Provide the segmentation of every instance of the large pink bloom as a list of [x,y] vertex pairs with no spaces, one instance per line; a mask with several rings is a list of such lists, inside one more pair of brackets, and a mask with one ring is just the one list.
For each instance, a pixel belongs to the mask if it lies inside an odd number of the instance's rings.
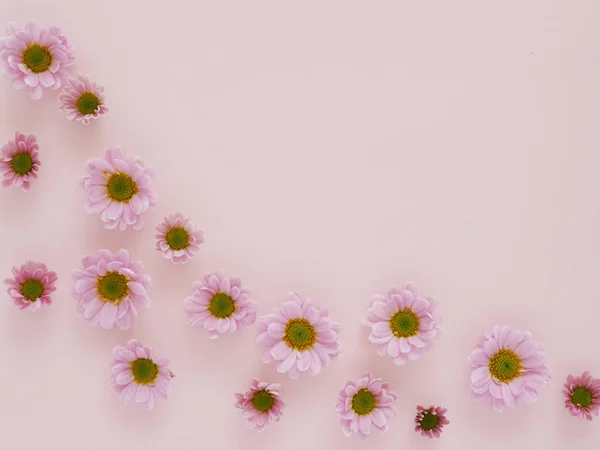
[[26,135],[16,132],[14,141],[10,141],[1,147],[0,171],[3,175],[2,185],[5,187],[15,186],[20,187],[25,191],[30,190],[31,181],[37,178],[37,173],[41,164],[39,157],[39,149],[35,135]]
[[180,213],[172,213],[163,219],[163,220],[156,228],[157,234],[154,236],[157,238],[156,249],[161,252],[164,257],[171,260],[175,263],[185,263],[195,255],[199,251],[200,245],[204,242],[203,233],[199,230],[195,230],[194,224],[191,222]]
[[83,257],[82,262],[82,268],[73,271],[73,295],[78,301],[76,309],[78,314],[83,317],[92,325],[98,325],[106,329],[112,329],[115,325],[122,329],[128,329],[134,317],[139,309],[149,309],[150,301],[146,292],[151,282],[150,276],[143,273],[143,265],[140,261],[132,260],[127,250],[121,249],[115,255],[107,250],[100,250],[97,255]]
[[154,173],[152,169],[146,167],[139,158],[126,156],[120,147],[109,148],[102,157],[88,160],[87,167],[88,174],[82,177],[79,185],[86,190],[88,198],[86,209],[89,213],[99,214],[106,228],[124,230],[130,226],[140,230],[143,226],[142,214],[157,203],[157,195],[151,185],[151,179]]
[[156,399],[166,398],[171,388],[171,380],[174,375],[167,367],[170,361],[166,358],[153,356],[151,349],[134,340],[130,340],[126,347],[118,346],[113,349],[111,364],[111,376],[110,381],[112,389],[119,394],[122,402],[127,405],[132,402],[143,403],[150,410],[153,406]]
[[338,356],[340,344],[338,336],[340,329],[339,325],[331,320],[325,308],[320,308],[310,299],[301,299],[298,294],[292,292],[288,294],[286,299],[279,309],[275,309],[272,313],[258,319],[259,334],[256,341],[263,347],[262,362],[267,363],[276,363],[278,372],[287,373],[292,380],[307,372],[316,376],[331,360]]
[[247,424],[248,428],[256,428],[259,432],[263,431],[268,424],[275,421],[279,421],[284,409],[285,405],[281,399],[279,393],[281,388],[280,384],[261,382],[256,378],[252,380],[250,389],[244,393],[235,393],[236,400],[235,407],[243,411]]
[[40,28],[32,22],[28,22],[23,29],[16,23],[8,23],[6,27],[7,36],[0,38],[0,71],[6,77],[12,80],[13,87],[17,89],[27,88],[32,99],[40,99],[45,89],[55,90],[59,89],[68,76],[67,67],[74,63],[73,51],[67,40],[61,33],[58,27]]
[[600,409],[600,379],[592,377],[587,370],[579,376],[568,375],[567,379],[562,391],[565,398],[565,406],[570,413],[579,419],[593,420],[593,415],[598,416]]
[[549,372],[546,362],[545,353],[542,346],[534,342],[530,333],[514,330],[508,326],[497,326],[485,334],[485,338],[473,351],[470,357],[470,361],[473,368],[471,375],[471,388],[476,399],[490,401],[495,410],[501,411],[506,407],[513,407],[519,403],[531,404],[537,400],[539,388],[545,386],[549,380]]
[[92,120],[99,118],[99,116],[109,111],[105,103],[104,87],[98,85],[86,76],[78,76],[77,79],[69,78],[59,98],[59,109],[65,111],[68,120],[81,121],[84,125],[88,125]]
[[405,287],[401,289],[391,287],[386,295],[375,295],[363,323],[371,328],[369,338],[370,342],[377,345],[378,354],[391,356],[396,364],[402,365],[408,360],[415,360],[431,348],[433,339],[440,336],[441,328],[441,317],[437,311],[437,300],[432,297],[426,297],[419,294],[412,283],[407,283]]
[[42,305],[50,305],[52,302],[50,294],[56,290],[54,285],[57,280],[57,276],[55,272],[48,270],[45,264],[29,261],[19,267],[13,267],[12,272],[15,278],[9,278],[4,281],[8,286],[8,292],[12,299],[14,304],[22,310],[27,309],[31,311],[35,311]]
[[345,435],[359,434],[362,439],[366,439],[371,432],[372,428],[385,432],[388,428],[387,421],[394,416],[396,409],[394,405],[397,399],[397,394],[389,389],[389,385],[380,378],[373,378],[372,373],[366,372],[357,382],[348,381],[343,389],[339,391],[339,395],[336,405],[336,411],[340,414],[342,428]]

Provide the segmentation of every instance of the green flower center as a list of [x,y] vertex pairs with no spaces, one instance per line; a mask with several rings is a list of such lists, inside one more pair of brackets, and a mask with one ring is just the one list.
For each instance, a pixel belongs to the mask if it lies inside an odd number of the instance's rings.
[[368,415],[376,408],[377,404],[376,398],[374,394],[366,388],[362,388],[353,396],[352,401],[352,408],[355,413],[360,416]]
[[421,428],[427,431],[430,431],[435,429],[439,422],[439,416],[434,414],[433,415],[431,411],[426,411],[423,416],[419,423]]
[[521,360],[511,349],[502,349],[492,356],[488,365],[491,375],[497,380],[504,383],[508,383],[520,376],[521,368]]
[[406,338],[417,335],[419,330],[419,324],[420,322],[418,317],[410,308],[406,308],[395,313],[389,321],[392,332],[397,338]]
[[154,383],[154,382],[158,376],[159,370],[158,366],[151,359],[145,358],[139,358],[131,362],[133,376],[136,383],[145,385]]
[[40,280],[33,279],[28,279],[22,283],[20,289],[20,293],[28,300],[32,302],[36,301],[37,299],[41,297],[44,292],[44,287]]
[[303,351],[312,348],[316,341],[316,332],[312,324],[307,320],[303,318],[293,319],[287,323],[285,333],[283,340],[292,348],[299,351]]
[[275,403],[275,400],[272,394],[265,390],[262,390],[255,393],[252,400],[253,407],[258,411],[263,413],[268,412],[272,408]]
[[189,245],[189,234],[184,228],[180,227],[174,227],[169,230],[166,234],[165,239],[171,250],[181,250],[186,249]]
[[93,114],[96,110],[100,104],[100,100],[94,93],[90,92],[85,92],[80,96],[76,102],[76,106],[78,110],[81,114]]
[[109,302],[118,305],[124,297],[126,297],[129,291],[127,284],[129,278],[115,271],[107,272],[104,276],[98,277],[97,289],[101,297],[105,302]]
[[592,393],[589,389],[580,386],[575,389],[571,397],[571,399],[574,404],[583,408],[585,408],[591,405],[593,400]]
[[219,319],[229,318],[235,311],[235,303],[231,296],[222,292],[217,292],[212,298],[208,307],[208,311],[215,317]]
[[138,193],[138,187],[132,177],[125,173],[115,172],[109,177],[107,184],[107,195],[113,201],[126,203],[130,201],[132,197]]
[[47,71],[51,66],[53,59],[52,55],[48,48],[36,43],[28,46],[22,53],[22,60],[26,67],[36,74],[38,74]]
[[28,153],[23,152],[19,152],[14,155],[11,162],[11,167],[14,172],[20,176],[23,176],[31,172],[33,168],[33,160],[32,156]]

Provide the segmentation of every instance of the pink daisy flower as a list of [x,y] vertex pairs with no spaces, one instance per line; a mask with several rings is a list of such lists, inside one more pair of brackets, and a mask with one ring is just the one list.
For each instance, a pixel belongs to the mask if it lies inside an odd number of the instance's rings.
[[593,415],[598,416],[600,409],[600,379],[592,377],[588,371],[584,371],[580,376],[569,375],[562,391],[565,397],[565,406],[571,414],[579,419],[593,420]]
[[397,394],[389,389],[389,385],[380,378],[374,378],[370,372],[365,372],[357,382],[349,381],[345,385],[344,389],[340,390],[335,410],[340,414],[342,428],[345,435],[359,434],[362,439],[366,439],[371,432],[372,428],[385,432],[388,428],[387,421],[394,416],[396,409],[394,405],[397,399]]
[[239,277],[226,277],[222,271],[205,274],[202,280],[193,284],[193,295],[185,299],[184,303],[185,309],[190,319],[189,324],[194,327],[207,329],[209,333],[209,338],[214,339],[218,338],[220,334],[228,332],[241,331],[256,321],[256,314],[259,309],[259,305],[249,299],[250,289],[242,285]]
[[320,373],[323,367],[327,366],[330,360],[336,358],[339,353],[340,344],[338,336],[340,329],[339,325],[331,320],[325,308],[320,308],[310,299],[301,299],[298,294],[290,292],[279,309],[275,309],[272,313],[258,319],[259,334],[256,341],[263,347],[262,362],[267,363],[276,363],[278,372],[287,374],[292,380],[307,372],[314,376]]
[[16,132],[14,141],[10,141],[6,144],[2,146],[2,157],[0,160],[0,170],[3,174],[3,178],[2,186],[7,187],[14,186],[26,191],[30,190],[31,181],[37,178],[37,173],[41,164],[39,157],[39,149],[35,135],[26,135]]
[[490,400],[495,410],[501,411],[506,407],[513,407],[518,403],[534,403],[538,397],[538,389],[546,385],[549,380],[549,370],[546,364],[545,353],[542,346],[534,342],[530,333],[514,330],[508,326],[497,326],[485,334],[485,338],[473,351],[470,357],[470,361],[473,368],[471,375],[471,387],[475,397],[480,400]]
[[98,325],[105,329],[111,329],[116,325],[121,329],[126,330],[131,326],[132,318],[136,316],[139,309],[149,309],[150,301],[147,294],[147,289],[151,283],[151,277],[143,273],[143,265],[140,261],[132,260],[127,250],[121,249],[115,255],[107,250],[100,250],[97,255],[83,257],[82,262],[82,268],[73,271],[73,295],[78,301],[76,309],[78,314],[83,317],[92,325]]
[[14,304],[22,310],[27,309],[31,311],[35,311],[42,305],[51,305],[51,293],[57,289],[53,286],[57,280],[57,276],[55,272],[48,270],[45,264],[29,261],[18,268],[12,267],[13,278],[9,278],[3,281],[8,285],[8,292],[12,299]]
[[171,388],[171,379],[175,376],[167,367],[169,363],[169,359],[162,357],[154,357],[150,348],[142,345],[137,340],[130,340],[126,347],[118,346],[113,349],[111,365],[112,372],[110,380],[111,386],[114,391],[120,394],[120,399],[126,406],[132,402],[143,403],[148,409],[152,408],[157,398],[166,398]]
[[6,27],[7,36],[0,37],[0,71],[7,78],[12,80],[13,87],[17,89],[27,88],[32,99],[40,99],[45,89],[55,90],[59,89],[68,76],[67,67],[74,63],[73,50],[58,27],[40,28],[32,22],[28,22],[23,29],[16,23],[8,23]]
[[419,294],[412,283],[407,283],[404,288],[398,289],[393,287],[389,288],[387,295],[375,295],[363,324],[371,328],[369,338],[370,342],[377,345],[378,354],[383,356],[387,354],[392,357],[397,365],[403,365],[408,360],[415,360],[431,348],[433,339],[440,336],[441,330],[441,317],[437,311],[437,300],[432,297],[426,297]]
[[157,240],[156,249],[162,253],[164,257],[171,260],[175,263],[185,263],[190,259],[199,251],[199,246],[204,240],[202,231],[196,231],[192,222],[179,213],[173,213],[164,218],[160,224],[156,226],[156,236]]
[[275,421],[279,421],[284,409],[285,405],[281,399],[279,393],[281,388],[281,384],[271,384],[264,382],[260,382],[256,378],[253,379],[249,390],[244,393],[235,393],[236,400],[235,407],[243,411],[248,428],[256,428],[259,432],[263,431],[268,424]]
[[110,110],[104,105],[105,97],[103,93],[104,88],[92,81],[86,76],[78,76],[77,79],[69,78],[59,98],[59,109],[65,111],[68,120],[81,121],[84,125],[88,125],[92,119],[97,119],[101,115]]
[[450,423],[444,414],[448,411],[445,408],[430,406],[428,409],[421,406],[417,406],[417,414],[415,420],[416,425],[415,427],[415,431],[419,432],[422,436],[430,438],[439,438],[444,426]]
[[151,179],[154,173],[152,169],[145,167],[143,162],[137,157],[131,158],[125,155],[119,147],[108,149],[102,157],[88,160],[87,167],[88,174],[80,179],[80,186],[87,191],[88,199],[86,207],[87,212],[99,214],[106,228],[124,230],[130,226],[140,230],[143,226],[142,214],[157,203],[156,193],[151,186]]

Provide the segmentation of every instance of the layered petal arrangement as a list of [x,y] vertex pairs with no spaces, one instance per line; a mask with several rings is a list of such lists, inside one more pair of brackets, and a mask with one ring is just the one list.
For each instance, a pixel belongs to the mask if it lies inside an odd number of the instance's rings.
[[444,414],[448,411],[444,408],[431,406],[428,409],[421,406],[417,406],[417,414],[415,418],[415,431],[419,432],[422,436],[430,438],[439,438],[444,426],[450,423]]
[[3,281],[8,285],[8,293],[12,299],[15,306],[22,310],[25,309],[32,311],[36,311],[41,305],[50,305],[52,302],[50,294],[56,290],[54,285],[57,280],[57,276],[55,272],[48,270],[45,264],[36,262],[29,261],[19,267],[12,267],[13,278],[9,278]]
[[27,135],[17,132],[14,139],[1,147],[0,170],[3,176],[2,186],[7,187],[19,187],[24,191],[28,191],[31,185],[31,181],[37,178],[37,174],[40,166],[39,153],[39,149],[35,135]]
[[96,119],[110,110],[105,104],[104,88],[92,81],[86,76],[80,76],[75,79],[69,78],[59,98],[59,109],[64,111],[68,120],[78,121],[87,126],[92,120]]
[[284,402],[280,399],[280,392],[281,388],[280,384],[261,382],[257,379],[253,379],[249,390],[243,393],[235,393],[236,400],[235,407],[243,411],[248,428],[254,428],[261,433],[271,422],[279,421],[285,406]]
[[163,219],[161,223],[156,226],[156,237],[157,241],[156,245],[156,249],[161,252],[164,257],[176,263],[185,263],[195,255],[199,251],[199,247],[204,241],[203,233],[199,230],[195,230],[194,224],[186,218],[180,213],[172,213]]
[[565,398],[565,407],[572,415],[580,419],[592,420],[594,416],[598,416],[600,409],[600,379],[592,377],[587,370],[579,376],[568,375],[567,379],[562,391]]

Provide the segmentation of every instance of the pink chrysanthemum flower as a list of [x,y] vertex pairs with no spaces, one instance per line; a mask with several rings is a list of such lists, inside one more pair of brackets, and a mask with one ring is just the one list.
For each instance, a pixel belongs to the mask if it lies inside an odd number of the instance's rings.
[[175,263],[185,263],[190,259],[199,251],[199,245],[204,242],[203,234],[201,230],[196,231],[193,223],[179,213],[173,213],[164,218],[160,224],[156,226],[156,236],[157,240],[156,249],[162,253],[164,257],[171,260]]
[[430,438],[439,438],[444,426],[450,423],[444,414],[448,411],[444,408],[431,406],[428,409],[421,406],[417,406],[417,414],[415,418],[415,431],[420,432],[421,435]]
[[592,377],[587,370],[579,376],[568,375],[567,379],[562,391],[565,397],[565,406],[570,413],[579,419],[593,420],[592,415],[598,416],[600,409],[600,379]]
[[310,299],[301,299],[298,294],[291,292],[280,307],[269,314],[258,319],[259,334],[256,341],[263,347],[262,362],[267,363],[276,363],[278,372],[287,374],[292,380],[307,372],[314,376],[320,373],[323,367],[327,366],[330,360],[336,358],[339,353],[340,344],[338,336],[340,329],[339,325],[331,320],[325,308],[320,308]]
[[152,169],[145,167],[144,163],[137,157],[131,158],[125,155],[120,147],[109,148],[102,157],[88,160],[87,167],[88,174],[81,178],[80,186],[87,191],[88,200],[86,207],[87,212],[99,214],[106,228],[124,230],[130,225],[135,229],[141,229],[143,225],[142,214],[157,203],[157,195],[151,185],[151,179],[154,173]]
[[374,427],[382,432],[387,431],[387,422],[396,413],[395,403],[397,399],[397,394],[389,389],[389,385],[380,378],[374,378],[370,372],[365,372],[357,382],[348,381],[343,389],[339,393],[336,409],[341,418],[341,424],[345,435],[359,434],[362,439],[366,439]]
[[235,407],[243,411],[248,428],[256,428],[259,432],[263,431],[268,424],[275,421],[279,421],[284,409],[285,405],[281,399],[279,393],[281,388],[280,384],[271,384],[264,382],[260,382],[256,378],[252,380],[250,389],[244,393],[235,393],[236,400]]
[[132,260],[127,250],[121,249],[115,255],[107,250],[100,250],[97,255],[83,257],[82,262],[82,268],[73,271],[73,295],[78,301],[76,309],[78,314],[83,317],[92,325],[98,325],[106,329],[111,329],[116,325],[121,329],[128,329],[134,317],[139,309],[149,309],[150,301],[147,294],[147,289],[151,283],[151,277],[143,273],[143,265],[140,261]]
[[514,330],[508,326],[497,326],[485,334],[485,338],[473,351],[470,357],[470,361],[473,368],[471,375],[471,387],[475,397],[480,400],[490,400],[495,410],[501,411],[506,407],[513,407],[518,403],[534,403],[538,397],[538,389],[546,385],[549,380],[549,372],[546,362],[545,353],[542,346],[534,342],[530,333]]
[[111,386],[114,391],[120,394],[120,399],[126,406],[132,402],[143,403],[148,409],[152,408],[156,400],[160,398],[166,398],[171,389],[171,379],[175,376],[167,367],[170,361],[164,357],[153,357],[151,349],[134,340],[130,340],[126,347],[118,346],[113,349],[111,365],[112,373],[110,380]]
[[51,293],[57,289],[53,286],[57,280],[57,276],[55,272],[48,270],[45,264],[29,261],[18,268],[12,267],[13,278],[9,278],[4,281],[8,286],[8,292],[12,299],[14,304],[22,310],[27,309],[31,311],[35,311],[42,305],[48,305],[52,304]]
[[36,100],[41,98],[45,89],[55,90],[59,89],[68,76],[67,67],[74,63],[73,50],[58,27],[40,28],[35,24],[29,21],[22,29],[18,24],[8,23],[6,27],[7,36],[0,37],[0,53],[1,73],[7,78],[11,79],[14,88],[18,89],[27,88],[31,97]]
[[5,187],[15,186],[20,187],[25,191],[30,190],[31,180],[37,179],[37,173],[41,164],[39,158],[39,149],[35,135],[26,135],[16,132],[14,141],[10,141],[6,144],[2,146],[2,157],[0,160],[0,171],[3,175],[2,185]]
[[407,283],[405,288],[399,289],[393,287],[389,288],[387,295],[375,295],[363,324],[372,328],[369,337],[370,342],[377,345],[378,354],[383,356],[387,354],[392,357],[397,365],[403,365],[408,360],[416,360],[424,353],[430,349],[434,338],[438,337],[441,331],[441,317],[437,311],[437,300],[432,297],[420,296],[412,283]]
[[88,125],[92,119],[96,119],[101,115],[109,111],[105,104],[104,88],[92,81],[86,76],[79,76],[77,79],[69,78],[59,98],[60,110],[65,111],[68,120],[81,121],[84,125]]
[[193,295],[185,299],[184,303],[185,309],[189,316],[189,324],[194,327],[203,328],[209,330],[209,338],[213,339],[218,338],[221,333],[241,331],[256,321],[256,314],[259,309],[259,305],[249,299],[250,289],[242,285],[239,277],[226,277],[222,271],[217,272],[205,274],[202,280],[193,284]]

